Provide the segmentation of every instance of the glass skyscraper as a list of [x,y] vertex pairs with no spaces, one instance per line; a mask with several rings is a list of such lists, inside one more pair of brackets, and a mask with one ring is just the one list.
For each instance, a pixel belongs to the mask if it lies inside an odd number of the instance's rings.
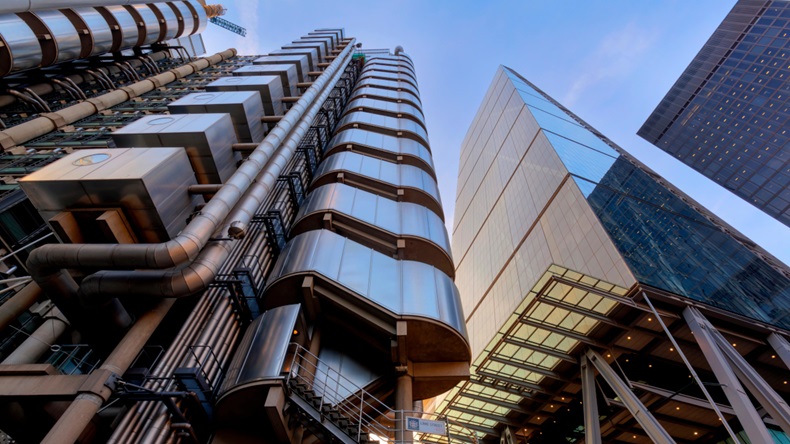
[[[702,313],[733,345],[731,349],[749,353],[773,387],[787,397],[790,393],[779,376],[788,372],[764,337],[790,329],[790,270],[674,187],[509,68],[500,67],[464,140],[461,151],[453,242],[456,272],[473,349],[473,376],[440,402],[439,410],[485,435],[517,435],[529,442],[573,442],[592,429],[599,417],[583,406],[594,406],[581,391],[579,364],[609,362],[620,371],[597,367],[604,397],[620,397],[627,406],[597,403],[610,422],[601,422],[597,441],[587,435],[585,442],[662,442],[662,432],[680,441],[717,442],[728,437],[690,373],[693,366],[706,382],[713,380],[711,358],[702,359],[686,313]],[[617,373],[638,385],[631,384],[648,411],[655,411],[653,428],[628,416],[628,391],[617,391],[609,377]],[[730,395],[717,388],[708,390],[712,398],[726,403]],[[699,416],[689,421],[679,414],[694,405]],[[694,356],[687,368],[676,349]],[[732,338],[735,324],[742,336]],[[581,421],[587,415],[596,421]]]
[[790,226],[790,135],[787,128],[790,117],[790,18],[790,3],[783,1],[757,0],[740,0],[727,16],[639,130],[637,134],[786,225]]

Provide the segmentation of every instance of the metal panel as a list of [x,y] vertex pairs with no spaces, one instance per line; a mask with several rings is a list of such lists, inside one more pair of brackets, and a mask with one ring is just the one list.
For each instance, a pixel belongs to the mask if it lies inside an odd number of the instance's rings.
[[323,45],[325,54],[330,55],[332,49],[334,49],[331,37],[313,36],[305,36],[299,40],[292,43],[302,43],[306,42],[315,43],[319,43]]
[[449,258],[450,252],[450,244],[443,221],[435,214],[423,206],[406,202],[397,202],[344,184],[334,183],[319,187],[312,191],[301,207],[293,225],[298,225],[300,220],[313,213],[319,213],[333,210],[347,215],[362,222],[382,229],[399,236],[411,236],[424,239],[440,247]]
[[[42,61],[42,52],[37,38],[35,34],[23,20],[14,14],[4,14],[0,16],[0,36],[7,46],[9,51],[8,55],[9,59],[0,59],[0,75],[3,75],[11,71],[15,71],[39,67]],[[0,51],[1,56],[6,51]]]
[[299,303],[279,307],[268,310],[254,320],[247,330],[231,362],[218,397],[222,397],[229,391],[239,386],[262,380],[273,379],[280,377],[285,365],[289,346],[292,341],[294,331],[298,326],[300,307]]
[[271,65],[252,65],[239,68],[233,71],[233,76],[268,76],[275,75],[280,77],[284,93],[288,96],[296,96],[296,85],[298,82],[298,76],[296,66],[292,64],[273,64]]
[[382,160],[371,158],[354,152],[341,152],[327,157],[317,170],[316,177],[329,174],[335,174],[347,171],[387,183],[396,188],[405,187],[415,188],[426,193],[440,203],[438,188],[435,181],[428,173],[414,166],[393,164]]
[[126,147],[136,146],[157,147],[181,145],[185,148],[199,183],[223,183],[232,175],[236,167],[236,161],[231,146],[237,142],[230,117],[226,114],[193,114],[191,115],[147,116],[113,133],[113,139],[117,146]]
[[400,261],[359,245],[337,234],[324,230],[315,230],[294,237],[282,251],[267,282],[267,293],[272,291],[276,283],[292,274],[315,273],[348,289],[354,288],[357,295],[397,316],[408,315],[430,319],[448,327],[456,333],[444,338],[433,337],[429,340],[440,342],[446,339],[448,345],[466,336],[459,294],[449,277],[431,266],[414,261]]
[[307,57],[309,70],[313,71],[317,69],[317,64],[319,61],[319,56],[318,47],[305,47],[285,49],[283,46],[284,49],[277,50],[269,52],[269,55],[303,55]]
[[261,119],[263,112],[263,106],[259,94],[253,91],[229,91],[225,92],[206,92],[189,94],[167,105],[171,114],[210,113],[225,113],[230,116],[239,142],[259,142],[263,139],[264,131]]
[[297,75],[300,82],[303,82],[307,81],[307,73],[309,70],[309,62],[307,56],[296,54],[290,55],[269,55],[258,58],[253,61],[253,65],[274,65],[293,64],[297,70]]
[[354,110],[363,111],[358,108],[367,108],[377,110],[396,115],[403,114],[409,117],[425,126],[424,116],[420,108],[409,103],[402,103],[374,98],[369,98],[355,97],[348,104],[346,110]]
[[140,35],[142,39],[140,42],[141,45],[149,44],[157,42],[162,29],[158,19],[152,9],[147,6],[149,5],[137,4],[132,6],[137,12],[143,20],[142,27],[139,27]]
[[175,38],[179,30],[179,23],[178,18],[174,10],[166,3],[157,3],[148,5],[155,13],[158,12],[163,17],[160,21],[160,27],[162,32],[159,37],[158,41],[166,41]]
[[91,55],[98,55],[108,52],[112,49],[113,39],[112,33],[110,26],[101,14],[95,8],[75,8],[74,10],[84,21],[90,30],[93,41],[93,47]]
[[385,153],[391,154],[385,157],[402,156],[412,156],[421,160],[426,165],[422,168],[427,169],[433,175],[434,166],[430,150],[421,143],[415,140],[406,138],[401,138],[358,128],[346,128],[337,132],[328,144],[327,153],[332,153],[337,147],[341,150],[352,144],[354,149],[358,149],[363,146],[369,149],[365,151],[377,151],[385,155]]
[[237,77],[225,77],[209,83],[206,87],[206,91],[254,91],[259,93],[263,104],[265,115],[283,115],[282,101],[283,95],[283,90],[281,81],[279,76],[239,76]]
[[198,27],[194,30],[193,34],[198,34],[203,32],[206,28],[208,22],[208,18],[205,9],[202,5],[198,0],[187,0],[186,2],[192,7],[197,14],[197,22]]
[[143,242],[161,242],[177,234],[185,225],[186,219],[201,199],[188,194],[187,187],[196,183],[183,148],[119,148],[111,150],[101,149],[79,150],[31,174],[20,180],[21,186],[45,220],[67,209],[121,207]]
[[174,38],[178,38],[190,35],[194,29],[198,26],[198,24],[190,8],[182,1],[171,1],[173,2],[168,2],[174,10],[176,14],[176,18],[177,22],[181,23],[181,32],[176,34]]
[[401,83],[369,78],[361,79],[357,82],[355,93],[364,94],[369,93],[374,95],[382,93],[378,89],[389,90],[396,92],[403,92],[407,93],[413,98],[409,99],[416,104],[420,106],[421,102],[417,90],[410,84],[401,81]]
[[427,132],[423,126],[412,120],[403,118],[392,117],[366,112],[352,111],[345,114],[338,124],[338,128],[351,127],[355,125],[366,125],[365,129],[376,130],[380,130],[393,136],[409,137],[422,142],[429,147],[429,142]]
[[283,50],[296,49],[311,49],[317,51],[317,55],[318,57],[317,62],[325,61],[323,60],[328,54],[325,49],[325,44],[318,42],[303,42],[297,41],[290,44],[285,45],[281,47]]
[[118,23],[122,37],[121,46],[116,49],[127,48],[135,46],[139,38],[138,26],[130,12],[122,6],[108,6],[106,8],[112,15]]
[[57,57],[55,63],[61,62],[78,58],[82,49],[79,35],[73,24],[64,14],[57,10],[49,10],[47,11],[38,11],[34,14],[43,22],[50,32],[52,40],[54,41],[57,48]]

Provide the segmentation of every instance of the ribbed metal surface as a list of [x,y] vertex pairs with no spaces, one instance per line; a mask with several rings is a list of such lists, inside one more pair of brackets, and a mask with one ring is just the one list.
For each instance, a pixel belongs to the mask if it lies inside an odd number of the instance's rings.
[[433,161],[429,149],[421,143],[411,139],[395,137],[377,132],[354,128],[348,128],[337,132],[328,145],[327,154],[331,154],[351,148],[357,150],[366,148],[376,152],[375,157],[388,157],[393,161],[397,160],[395,156],[410,156],[419,159],[422,168],[433,175]]

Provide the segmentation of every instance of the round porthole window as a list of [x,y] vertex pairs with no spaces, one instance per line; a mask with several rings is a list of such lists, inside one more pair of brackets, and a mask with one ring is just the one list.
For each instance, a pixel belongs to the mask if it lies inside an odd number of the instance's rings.
[[208,93],[201,93],[203,94],[198,94],[193,96],[193,100],[204,101],[209,100],[216,96],[214,95],[216,94]]
[[78,166],[82,166],[93,165],[104,161],[110,158],[110,154],[104,153],[97,153],[93,154],[79,158],[73,162],[73,165]]
[[159,117],[161,118],[156,118],[146,122],[150,125],[160,125],[172,122],[175,119],[172,117]]

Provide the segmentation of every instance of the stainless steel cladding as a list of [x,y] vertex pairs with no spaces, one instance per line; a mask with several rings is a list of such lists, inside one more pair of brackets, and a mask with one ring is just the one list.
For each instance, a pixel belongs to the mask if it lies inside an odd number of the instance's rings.
[[335,154],[326,158],[316,171],[313,187],[336,181],[350,181],[363,186],[368,190],[377,194],[389,196],[424,205],[443,218],[443,213],[437,183],[430,174],[419,168],[409,165],[400,165],[352,152],[345,151]]
[[139,46],[150,43],[154,43],[160,40],[160,35],[162,32],[162,27],[165,23],[160,24],[158,18],[152,9],[148,5],[138,4],[128,8],[133,16],[137,14],[136,20],[138,24],[138,29],[139,35],[137,43],[135,46]]
[[[356,237],[357,232],[374,233],[380,230],[387,232],[389,236],[377,233],[376,238],[391,238],[393,245],[396,238],[405,240],[403,258],[423,262],[438,268],[451,277],[454,277],[454,267],[450,251],[450,242],[442,219],[425,207],[412,203],[395,201],[343,184],[333,183],[319,187],[311,192],[301,207],[291,230],[292,236],[309,230],[321,228],[325,222],[322,216],[328,213],[333,214],[333,224],[338,221],[344,226],[351,224],[350,229],[340,228],[345,236],[364,243],[364,233],[361,240]],[[380,251],[386,252],[372,245],[368,245]]]
[[292,55],[269,55],[258,58],[253,61],[253,65],[270,65],[293,64],[297,70],[297,75],[300,82],[304,82],[307,81],[307,73],[309,70],[309,63],[306,55],[302,55],[294,54]]
[[175,37],[177,38],[194,34],[199,27],[199,17],[196,13],[193,8],[189,6],[186,2],[180,1],[173,2],[168,2],[177,15],[177,21],[179,26],[179,30]]
[[224,183],[236,170],[236,159],[232,150],[232,145],[237,142],[231,119],[227,114],[194,114],[192,115],[146,116],[113,133],[113,139],[117,146],[126,147],[139,146],[148,147],[183,146],[186,151],[198,182],[202,184],[211,184]]
[[112,16],[111,20],[115,20],[120,36],[120,41],[114,41],[113,51],[118,51],[124,48],[129,48],[135,46],[139,38],[138,25],[135,21],[135,19],[127,9],[121,6],[110,6],[105,8]]
[[326,155],[331,155],[335,153],[352,149],[367,154],[392,161],[417,166],[435,177],[434,166],[430,150],[423,144],[412,139],[391,136],[377,132],[354,128],[349,128],[338,132],[330,141],[326,150]]
[[318,55],[318,49],[313,47],[309,47],[307,48],[301,48],[283,49],[272,51],[268,54],[271,56],[290,55],[302,55],[307,57],[308,67],[310,71],[317,70],[317,63],[319,62]]
[[345,114],[338,124],[338,128],[344,128],[348,127],[368,129],[381,132],[393,136],[409,138],[429,146],[428,135],[424,127],[413,120],[404,118],[391,117],[384,115],[367,112],[353,111]]
[[61,12],[57,10],[48,10],[46,11],[38,11],[34,13],[47,29],[50,37],[55,46],[55,56],[53,61],[49,62],[45,59],[43,63],[53,64],[78,58],[82,50],[82,46],[79,35],[70,20]]
[[244,66],[233,71],[233,76],[261,76],[276,75],[280,77],[284,93],[288,96],[296,96],[296,85],[299,81],[296,66],[292,64],[273,64],[271,65],[252,65]]
[[247,330],[231,362],[222,386],[219,392],[220,404],[228,392],[238,390],[241,386],[266,380],[279,378],[288,363],[286,362],[289,346],[294,339],[294,332],[300,333],[300,304],[291,304],[268,310],[254,320]]
[[92,47],[90,55],[99,55],[111,51],[113,47],[113,34],[110,26],[105,18],[94,8],[85,8],[72,9],[83,20],[89,31],[92,39]]
[[[300,302],[305,293],[296,290],[306,275],[312,275],[321,281],[315,285],[331,289],[333,293],[358,309],[423,325],[432,325],[432,334],[409,336],[415,342],[408,348],[413,361],[441,361],[453,356],[456,360],[469,353],[466,341],[466,332],[459,294],[451,278],[436,268],[423,263],[405,260],[398,260],[370,249],[330,231],[324,230],[314,230],[295,236],[284,248],[272,270],[266,286],[266,302],[277,306]],[[365,305],[350,302],[360,298],[366,301]],[[442,349],[437,350],[436,344],[442,344]],[[421,328],[416,326],[408,326],[410,333],[412,328]]]
[[120,208],[141,242],[161,242],[171,238],[184,228],[187,219],[201,199],[188,195],[187,187],[196,183],[183,148],[116,148],[79,150],[21,179],[20,185],[44,219],[48,220],[62,212],[70,210],[108,208]]
[[282,46],[282,50],[301,49],[314,50],[317,52],[318,62],[324,61],[324,59],[328,54],[325,49],[325,44],[318,42],[308,42],[294,41],[296,42]]
[[115,5],[122,5],[140,3],[150,3],[150,0],[3,0],[0,4],[0,13],[15,13],[20,12],[79,7],[89,7]]
[[[0,14],[0,76],[22,70],[45,66],[102,53],[119,51],[201,32],[206,27],[207,17],[203,7],[197,0],[184,0],[146,4],[136,1],[86,1],[76,0],[67,4],[61,1],[37,1],[18,3],[13,0],[15,14]],[[0,6],[0,11],[8,9],[5,3]]]
[[176,38],[183,26],[184,25],[179,26],[179,21],[175,11],[169,3],[162,3],[158,4],[151,4],[147,5],[154,13],[160,23],[160,34],[158,37],[157,41],[165,41]]
[[236,76],[221,78],[210,83],[206,87],[206,91],[251,91],[258,92],[262,101],[265,115],[283,115],[283,111],[282,100],[284,93],[280,76]]
[[33,68],[40,66],[42,59],[42,51],[35,33],[21,18],[14,14],[4,14],[0,16],[0,50],[0,75],[4,75],[10,72],[23,70]]
[[168,109],[171,114],[184,114],[225,113],[229,115],[233,123],[238,141],[247,143],[260,142],[264,136],[264,130],[260,119],[263,114],[263,106],[260,95],[253,91],[230,91],[226,92],[206,92],[189,94],[169,104]]

